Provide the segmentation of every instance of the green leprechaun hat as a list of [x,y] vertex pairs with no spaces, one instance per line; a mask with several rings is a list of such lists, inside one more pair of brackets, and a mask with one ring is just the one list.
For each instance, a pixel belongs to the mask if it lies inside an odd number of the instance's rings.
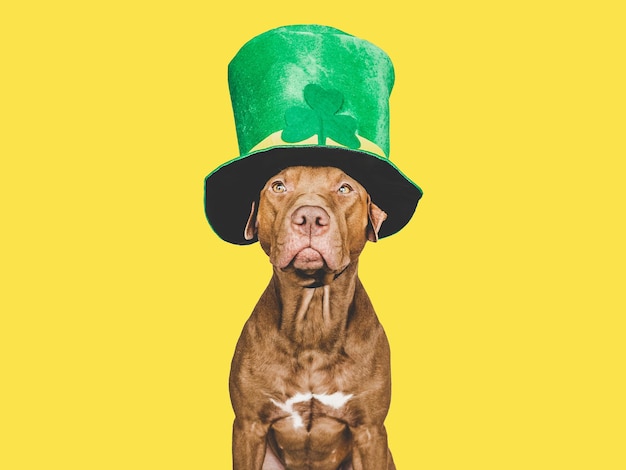
[[205,212],[210,225],[221,238],[235,244],[251,244],[257,239],[245,240],[244,231],[252,202],[257,201],[261,190],[268,179],[286,167],[295,166],[330,166],[340,168],[366,188],[373,202],[389,215],[379,231],[380,238],[396,233],[408,223],[422,194],[421,189],[403,174],[389,159],[389,98],[394,82],[394,70],[390,59],[383,51],[371,43],[330,27],[317,25],[294,25],[273,29],[254,38],[243,46],[228,66],[228,78],[240,152],[240,156],[220,166],[205,178]]

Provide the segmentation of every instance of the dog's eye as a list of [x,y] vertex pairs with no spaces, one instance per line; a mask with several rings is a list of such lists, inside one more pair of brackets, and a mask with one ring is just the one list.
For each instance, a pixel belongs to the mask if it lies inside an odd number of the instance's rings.
[[353,191],[353,188],[349,185],[346,183],[344,183],[338,190],[339,193],[342,194],[347,194]]
[[284,193],[286,190],[286,188],[283,182],[279,181],[275,181],[277,182],[272,183],[271,187],[274,192],[279,193]]

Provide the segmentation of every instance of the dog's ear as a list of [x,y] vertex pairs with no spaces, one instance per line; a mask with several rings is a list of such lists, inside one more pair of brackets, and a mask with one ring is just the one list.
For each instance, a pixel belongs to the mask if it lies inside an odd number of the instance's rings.
[[387,217],[386,213],[371,201],[368,195],[368,214],[367,237],[368,241],[377,242],[378,240],[378,233],[382,224]]
[[256,204],[253,200],[251,207],[251,209],[249,217],[244,230],[244,238],[247,240],[252,240],[256,236],[258,229],[258,222],[256,216]]

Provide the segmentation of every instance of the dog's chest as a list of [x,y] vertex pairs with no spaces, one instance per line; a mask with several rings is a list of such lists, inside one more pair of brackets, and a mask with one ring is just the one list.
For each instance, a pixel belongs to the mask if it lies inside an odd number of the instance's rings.
[[283,402],[300,394],[310,394],[314,399],[319,398],[318,402],[327,405],[331,404],[326,397],[339,397],[339,392],[345,396],[354,394],[352,387],[354,384],[353,375],[355,368],[353,361],[339,350],[330,351],[326,352],[314,349],[306,349],[301,351],[292,351],[291,356],[283,358],[283,365],[276,370],[282,370],[282,374],[278,378],[278,386],[273,392],[281,392],[280,401]]
[[354,397],[354,391],[349,389],[350,377],[350,361],[338,353],[323,353],[311,350],[294,354],[290,360],[277,370],[283,369],[275,378],[269,401],[272,405],[274,417],[284,421],[284,425],[294,429],[311,428],[315,420],[324,417],[344,421],[344,416],[349,409],[350,402]]
[[303,464],[311,459],[319,462],[324,462],[328,465],[320,468],[334,468],[346,458],[351,448],[351,436],[345,421],[348,413],[350,401],[354,399],[353,395],[339,391],[331,393],[298,392],[284,401],[271,400],[272,404],[282,417],[272,424],[270,434],[270,441],[283,460],[288,464],[288,468],[310,468]]
[[280,410],[286,414],[285,418],[291,428],[297,430],[305,428],[310,431],[313,425],[314,418],[327,417],[337,419],[342,414],[346,404],[354,396],[351,394],[346,394],[342,392],[335,392],[330,394],[324,393],[299,392],[282,402],[273,399],[269,400]]

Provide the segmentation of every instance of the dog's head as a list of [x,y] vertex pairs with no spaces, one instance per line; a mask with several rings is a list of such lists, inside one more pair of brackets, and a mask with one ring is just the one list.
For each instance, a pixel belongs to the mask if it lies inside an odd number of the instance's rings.
[[301,278],[321,282],[339,274],[353,261],[357,259],[367,240],[377,242],[380,227],[387,214],[373,203],[364,187],[341,170],[333,167],[308,167],[298,166],[285,169],[268,180],[261,192],[258,207],[253,201],[249,219],[244,233],[247,240],[257,236],[263,249],[268,255],[272,264],[280,271],[296,273]]

